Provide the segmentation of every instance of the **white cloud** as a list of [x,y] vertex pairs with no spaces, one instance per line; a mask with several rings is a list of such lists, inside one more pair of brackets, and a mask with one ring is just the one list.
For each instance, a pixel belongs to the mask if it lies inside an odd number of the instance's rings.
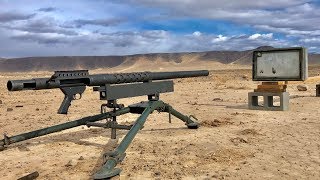
[[[302,0],[269,0],[271,1],[253,0],[242,1],[236,0],[231,0],[226,3],[225,1],[215,0],[204,0],[200,1],[184,0],[177,0],[173,1],[169,0],[131,0],[130,3],[138,4],[146,7],[159,8],[168,13],[167,14],[168,18],[197,18],[226,21],[235,23],[239,25],[248,25],[257,29],[266,30],[273,33],[280,33],[293,36],[300,38],[309,38],[320,35],[320,28],[319,24],[320,14],[319,9],[320,5],[314,1]],[[254,38],[258,35],[250,37]],[[267,37],[261,36],[264,38],[269,38]]]
[[300,42],[311,43],[320,43],[320,37],[315,37],[313,38],[308,38],[299,40]]
[[[28,33],[14,34],[7,30],[0,30],[0,38],[3,44],[7,44],[9,46],[0,46],[0,51],[3,55],[1,56],[12,57],[37,56],[45,56],[52,55],[56,56],[79,55],[119,55],[143,53],[179,52],[201,51],[224,50],[246,50],[255,48],[259,46],[265,46],[284,47],[292,45],[291,43],[285,40],[277,40],[270,38],[261,38],[262,36],[266,37],[270,37],[270,34],[263,34],[259,36],[259,38],[253,41],[249,39],[250,35],[240,35],[228,36],[221,34],[201,34],[201,36],[187,35],[180,35],[167,31],[160,30],[138,31],[133,32],[129,31],[126,32],[122,31],[111,33],[92,33],[73,35],[50,34],[42,33]],[[10,38],[4,35],[11,34]]]
[[[320,47],[320,32],[319,21],[320,17],[319,4],[304,0],[272,0],[268,1],[256,0],[241,1],[237,0],[224,1],[216,0],[203,0],[199,1],[185,0],[134,0],[128,1],[120,0],[116,1],[79,1],[79,3],[57,2],[59,13],[55,12],[48,14],[36,12],[37,15],[19,19],[11,22],[4,20],[0,24],[0,42],[6,46],[0,46],[0,56],[24,56],[47,55],[117,55],[143,53],[164,52],[193,51],[226,50],[245,50],[263,46],[285,47],[294,45],[312,47]],[[201,25],[193,32],[186,34],[175,32],[174,27],[172,31],[156,30],[143,30],[146,22],[151,24],[161,18],[158,29],[161,29],[161,24],[177,27],[172,23],[181,20],[214,20],[235,24],[235,31],[218,27],[219,34],[204,32]],[[30,6],[17,6],[24,1],[16,0],[21,3],[12,3],[0,0],[0,6],[11,12],[20,12],[24,14],[30,14],[41,7],[48,7],[44,1],[30,0]],[[128,21],[101,21],[100,18],[113,19],[111,17],[128,18]],[[73,23],[78,19],[84,19],[83,24],[92,24],[87,26],[83,25],[77,29]],[[237,26],[245,27],[256,33],[237,35],[247,31],[237,28]],[[9,19],[13,17],[6,15],[1,18]],[[278,39],[273,39],[276,32]],[[285,36],[278,36],[279,32]],[[106,7],[111,11],[105,11]]]
[[224,36],[220,34],[221,35],[219,35],[211,41],[215,43],[216,42],[223,42],[228,40],[228,37]]
[[254,27],[265,30],[270,31],[286,34],[289,36],[296,37],[304,38],[309,37],[319,36],[320,34],[320,29],[318,30],[296,30],[292,28],[277,28],[266,25],[259,25]]
[[270,39],[273,38],[273,33],[263,34],[255,33],[257,34],[254,34],[248,37],[249,40],[254,40],[260,38]]
[[262,34],[255,34],[251,35],[248,39],[254,40],[255,39],[259,38],[261,35]]
[[270,33],[266,34],[262,34],[261,36],[264,38],[268,38],[269,39],[273,38],[273,33]]
[[194,31],[196,32],[193,32],[193,35],[197,37],[201,36],[202,33],[198,31]]
[[[309,2],[308,0],[270,0],[266,1],[262,0],[248,0],[244,1],[234,0],[230,0],[226,3],[225,1],[217,0],[203,0],[199,1],[189,0],[173,0],[175,1],[169,0],[129,0],[132,3],[136,3],[148,6],[159,7],[172,7],[181,8],[186,8],[194,10],[206,9],[211,8],[211,9],[219,7],[219,8],[228,9],[237,9],[242,8],[240,9],[247,8],[245,9],[260,8],[282,8],[290,6],[294,6]],[[122,2],[127,2],[128,0],[125,1]]]

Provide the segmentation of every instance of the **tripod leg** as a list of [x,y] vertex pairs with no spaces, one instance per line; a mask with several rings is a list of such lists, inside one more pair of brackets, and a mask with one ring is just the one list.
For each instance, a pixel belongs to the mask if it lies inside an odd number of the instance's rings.
[[106,162],[98,172],[94,175],[94,179],[101,179],[110,178],[117,175],[121,172],[121,169],[117,168],[115,168],[116,165],[124,159],[126,150],[138,132],[144,124],[147,118],[154,110],[160,106],[163,106],[163,102],[157,101],[149,101],[147,106],[142,113],[130,130],[126,135],[117,148],[112,153],[108,154],[109,156],[108,160]]
[[[165,109],[164,111],[169,113],[170,114],[174,115],[176,117],[184,122],[185,122],[185,123],[189,129],[197,129],[199,127],[199,123],[198,123],[196,118],[193,116],[192,115],[190,116],[189,117],[184,115],[176,110],[171,106],[170,105],[165,103]],[[192,118],[194,119],[191,119]]]
[[65,123],[60,124],[53,126],[37,130],[25,133],[10,137],[5,136],[4,140],[0,140],[0,150],[4,149],[5,145],[7,145],[26,140],[52,133],[79,126],[84,125],[85,125],[89,122],[93,122],[101,120],[109,117],[116,116],[117,116],[128,113],[131,110],[127,107],[116,111],[117,112],[109,112],[96,115],[83,118]]

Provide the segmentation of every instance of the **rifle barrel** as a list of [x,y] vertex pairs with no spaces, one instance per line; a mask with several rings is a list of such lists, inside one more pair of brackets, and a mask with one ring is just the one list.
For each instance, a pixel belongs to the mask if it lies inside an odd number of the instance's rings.
[[[119,84],[123,83],[144,82],[154,80],[160,80],[180,78],[187,78],[191,77],[208,76],[210,71],[204,70],[200,70],[198,71],[188,71],[166,72],[143,72],[127,73],[105,74],[96,74],[92,75],[80,76],[78,78],[72,77],[60,77],[56,79],[50,78],[37,78],[25,80],[9,80],[7,83],[7,88],[9,91],[32,90],[48,89],[59,88],[63,86],[74,86],[78,85],[97,86],[102,86],[106,84]],[[73,71],[69,71],[68,74],[72,74]]]

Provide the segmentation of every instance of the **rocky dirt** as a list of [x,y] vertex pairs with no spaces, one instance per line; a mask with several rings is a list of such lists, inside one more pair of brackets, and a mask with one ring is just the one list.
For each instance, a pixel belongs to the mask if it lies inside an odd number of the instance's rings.
[[[179,119],[173,118],[172,123],[168,123],[168,115],[155,113],[149,116],[144,128],[140,131],[127,151],[126,159],[118,166],[123,169],[121,175],[112,179],[320,179],[320,144],[319,97],[315,97],[315,85],[320,82],[320,77],[316,77],[318,68],[311,68],[309,81],[303,82],[292,82],[287,86],[290,93],[290,110],[283,112],[247,110],[247,94],[257,86],[258,82],[251,82],[251,72],[250,68],[226,70],[211,68],[209,77],[182,79],[175,80],[175,92],[161,95],[162,100],[169,103],[179,111],[188,115],[195,115],[199,120],[201,126],[198,130],[187,129]],[[16,179],[31,172],[38,171],[40,175],[38,179],[91,179],[92,175],[101,167],[103,153],[112,150],[124,136],[127,131],[118,131],[118,140],[110,140],[110,130],[96,128],[78,127],[68,130],[10,145],[6,150],[0,152],[0,169],[1,179]],[[50,76],[51,72],[34,72],[25,74],[19,73],[0,73],[0,133],[6,133],[10,136],[91,115],[98,114],[101,102],[96,92],[92,92],[92,88],[87,88],[81,100],[75,101],[70,108],[68,115],[60,115],[56,114],[63,97],[59,89],[36,91],[8,92],[5,86],[7,79],[23,79],[35,77]],[[137,115],[127,114],[119,117],[119,123],[130,123],[136,119]],[[126,105],[145,100],[146,96],[119,100]],[[297,91],[297,84],[305,84],[309,87],[307,91]],[[97,70],[92,73],[100,73],[104,70]],[[180,70],[179,68],[169,69],[162,70]]]

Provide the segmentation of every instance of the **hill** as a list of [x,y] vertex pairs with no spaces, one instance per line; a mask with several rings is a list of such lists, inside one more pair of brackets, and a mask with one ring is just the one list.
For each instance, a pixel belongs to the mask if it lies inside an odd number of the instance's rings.
[[[160,69],[166,65],[176,65],[183,64],[192,67],[197,67],[199,66],[204,67],[207,65],[218,65],[215,63],[226,64],[251,65],[252,59],[252,54],[255,49],[251,50],[243,51],[218,51],[196,52],[170,53],[137,54],[136,55],[120,56],[67,56],[45,57],[36,57],[16,58],[0,60],[0,72],[16,72],[39,71],[69,70],[82,69],[116,68],[121,70],[130,68],[134,66],[139,68],[137,69],[143,69],[147,66],[156,66]],[[309,64],[320,64],[320,54],[309,54]],[[263,46],[256,49],[262,49],[264,50],[274,48],[269,46]]]

